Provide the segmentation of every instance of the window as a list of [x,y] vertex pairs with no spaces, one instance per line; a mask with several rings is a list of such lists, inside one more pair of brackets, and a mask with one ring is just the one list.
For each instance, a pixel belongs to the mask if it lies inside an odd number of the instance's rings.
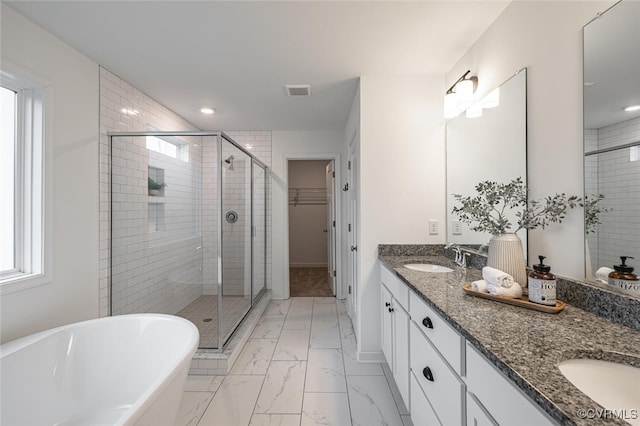
[[0,273],[15,271],[15,231],[14,227],[15,219],[15,144],[16,122],[16,103],[17,93],[5,87],[0,87],[0,150],[1,154],[0,159],[0,236]]
[[0,245],[0,289],[3,293],[43,283],[45,270],[44,255],[44,202],[43,91],[38,85],[0,70]]
[[186,143],[174,137],[166,137],[146,136],[146,148],[159,153],[185,162],[189,162],[189,145]]

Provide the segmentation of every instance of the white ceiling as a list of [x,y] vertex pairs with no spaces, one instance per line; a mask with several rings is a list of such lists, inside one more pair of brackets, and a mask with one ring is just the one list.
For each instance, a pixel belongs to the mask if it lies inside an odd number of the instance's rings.
[[[353,2],[331,1],[248,2],[242,1],[26,1],[6,2],[11,7],[202,129],[251,130],[340,130],[344,127],[357,85],[357,78],[362,75],[392,75],[423,74],[443,76],[506,7],[510,0],[468,1],[413,1]],[[312,97],[286,97],[284,84],[312,84]],[[210,105],[217,109],[215,116],[203,116],[197,109],[202,105]]]

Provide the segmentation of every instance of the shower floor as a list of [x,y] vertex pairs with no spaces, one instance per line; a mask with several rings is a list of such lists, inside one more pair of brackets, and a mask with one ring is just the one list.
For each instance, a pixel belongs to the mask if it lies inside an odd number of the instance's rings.
[[[176,315],[184,318],[194,323],[198,328],[200,335],[199,348],[218,348],[218,295],[204,295],[199,297],[186,307],[177,313]],[[249,299],[242,296],[223,296],[223,310],[222,321],[223,329],[228,330],[236,324],[244,315],[250,307],[250,303]]]

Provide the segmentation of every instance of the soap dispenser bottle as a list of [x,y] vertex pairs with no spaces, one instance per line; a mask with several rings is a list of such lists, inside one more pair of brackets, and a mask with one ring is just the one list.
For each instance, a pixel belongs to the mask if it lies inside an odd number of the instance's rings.
[[550,266],[544,264],[543,261],[546,257],[542,255],[538,256],[540,263],[533,266],[533,271],[528,274],[528,297],[530,302],[551,306],[556,306],[556,283],[555,276],[550,273]]
[[608,280],[610,285],[629,291],[640,293],[640,282],[636,274],[633,274],[634,268],[626,264],[626,259],[634,259],[630,256],[621,256],[621,265],[614,265],[614,271],[609,274]]

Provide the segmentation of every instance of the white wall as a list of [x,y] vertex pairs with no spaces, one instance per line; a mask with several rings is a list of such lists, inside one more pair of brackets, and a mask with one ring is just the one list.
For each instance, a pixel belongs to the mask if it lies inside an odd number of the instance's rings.
[[50,209],[47,215],[52,225],[52,253],[48,253],[53,265],[52,281],[45,285],[4,295],[0,299],[1,343],[42,330],[77,321],[98,317],[98,252],[99,194],[98,171],[98,66],[75,50],[41,29],[2,3],[1,10],[1,52],[3,69],[16,71],[31,79],[45,84],[46,120],[45,148],[48,152],[49,179],[47,196]]
[[[614,1],[588,2],[557,2],[513,1],[475,44],[446,75],[445,89],[469,68],[479,79],[477,97],[482,96],[505,80],[520,68],[527,67],[528,163],[528,185],[532,199],[563,192],[582,195],[583,189],[582,90],[582,27],[599,13],[614,3]],[[581,211],[575,211],[560,225],[554,224],[546,229],[529,232],[529,258],[535,260],[538,254],[545,254],[556,274],[580,278],[584,277],[584,225]]]
[[[303,189],[299,203],[294,204],[290,202],[288,210],[289,214],[289,258],[291,267],[326,267],[328,263],[328,234],[327,230],[326,179],[326,167],[328,163],[326,160],[293,160],[288,162],[289,192],[298,189]],[[311,189],[315,192],[305,192],[304,189]]]
[[[287,161],[291,159],[328,159],[336,156],[344,158],[343,133],[332,131],[272,131],[272,168],[270,169],[272,189],[272,246],[272,296],[275,300],[289,297],[288,254],[288,242]],[[338,245],[343,244],[338,235]],[[336,173],[336,179],[340,178]],[[338,276],[339,281],[342,276]]]
[[[360,224],[358,308],[358,346],[361,359],[374,359],[380,353],[379,318],[380,273],[377,259],[377,244],[393,243],[404,244],[432,244],[445,242],[445,163],[444,128],[442,94],[443,80],[441,76],[418,75],[414,76],[362,76],[360,82]],[[440,235],[428,235],[428,219],[437,219],[440,224]]]

